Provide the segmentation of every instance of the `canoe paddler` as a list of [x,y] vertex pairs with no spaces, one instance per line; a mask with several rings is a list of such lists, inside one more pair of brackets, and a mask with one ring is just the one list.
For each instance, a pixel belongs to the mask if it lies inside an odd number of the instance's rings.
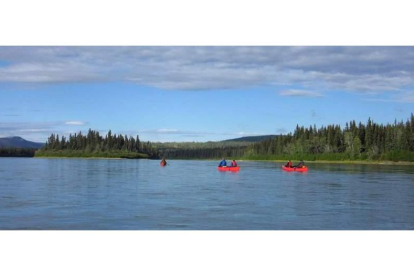
[[301,160],[297,166],[294,167],[296,168],[302,168],[305,164],[303,160]]
[[227,163],[224,157],[223,157],[220,163],[219,162],[219,167],[226,167],[227,165]]
[[165,159],[166,158],[162,158],[161,162],[160,163],[161,166],[163,166],[167,165],[167,163]]

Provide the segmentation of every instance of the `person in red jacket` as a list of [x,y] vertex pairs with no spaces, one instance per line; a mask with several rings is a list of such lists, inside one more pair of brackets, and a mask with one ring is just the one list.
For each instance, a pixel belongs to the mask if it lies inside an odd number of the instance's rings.
[[237,164],[235,160],[233,160],[232,163],[232,167],[237,167]]
[[166,166],[167,164],[166,160],[164,159],[166,158],[162,158],[161,162],[160,163],[161,166]]
[[287,164],[286,163],[285,167],[292,168],[293,166],[291,160],[289,160]]

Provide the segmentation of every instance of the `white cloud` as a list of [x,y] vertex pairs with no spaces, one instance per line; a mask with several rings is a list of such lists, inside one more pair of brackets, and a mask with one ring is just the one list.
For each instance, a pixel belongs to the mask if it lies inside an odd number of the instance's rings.
[[86,122],[80,121],[67,121],[66,120],[65,125],[70,125],[81,126],[86,125]]
[[[267,135],[262,133],[246,132],[236,132],[238,133],[233,133],[233,135],[245,137],[246,136],[254,136]],[[229,134],[224,134],[227,135]]]
[[309,91],[342,90],[369,93],[401,91],[414,84],[414,47],[0,47],[0,59],[7,63],[0,68],[0,82],[21,83],[42,83],[46,84],[57,83],[127,81],[169,90],[198,90],[242,88],[265,85],[299,85]]
[[20,136],[26,139],[33,141],[40,142],[44,142],[49,135],[55,131],[63,123],[59,122],[45,122],[41,123],[31,122],[0,122],[0,137],[16,136]]
[[322,97],[324,96],[320,93],[311,91],[303,90],[286,90],[281,92],[280,91],[279,95],[284,96],[305,97]]
[[[57,121],[53,121],[51,122],[0,122],[0,137],[16,136],[20,136],[24,138],[32,141],[41,142],[45,142],[46,140],[52,133],[67,136],[71,133],[79,132],[80,131],[84,132],[85,131],[84,127],[85,123],[76,121],[70,121],[78,124],[67,124],[67,122]],[[72,128],[79,128],[76,130]],[[72,129],[67,129],[70,127]]]

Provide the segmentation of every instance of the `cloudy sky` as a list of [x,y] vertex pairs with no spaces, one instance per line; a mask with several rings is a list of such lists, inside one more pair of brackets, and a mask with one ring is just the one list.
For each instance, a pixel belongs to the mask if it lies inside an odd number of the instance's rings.
[[90,128],[105,132],[110,129],[114,132],[132,135],[139,134],[142,139],[156,141],[196,141],[219,140],[249,135],[288,133],[297,125],[325,125],[330,123],[341,124],[353,119],[364,122],[370,117],[379,122],[385,123],[408,118],[414,107],[414,47],[0,47],[0,136],[18,136],[35,141],[44,141],[52,132],[66,135],[71,132],[84,131]]

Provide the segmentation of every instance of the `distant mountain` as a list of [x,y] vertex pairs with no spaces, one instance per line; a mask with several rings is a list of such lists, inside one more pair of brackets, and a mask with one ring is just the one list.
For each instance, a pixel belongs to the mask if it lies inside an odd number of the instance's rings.
[[232,139],[230,139],[222,141],[223,142],[258,142],[263,141],[269,139],[275,138],[278,135],[263,135],[261,136],[249,136]]
[[37,149],[43,147],[44,145],[44,143],[39,143],[28,141],[20,137],[14,136],[16,137],[10,137],[0,138],[0,148],[33,148]]

